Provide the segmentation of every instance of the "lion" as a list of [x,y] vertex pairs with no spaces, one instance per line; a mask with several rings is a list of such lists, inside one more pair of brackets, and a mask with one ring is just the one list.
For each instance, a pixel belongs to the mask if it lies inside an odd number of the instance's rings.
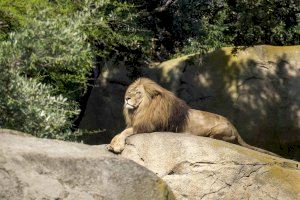
[[236,129],[228,119],[222,116],[213,113],[192,109],[186,104],[186,102],[177,97],[171,92],[165,89],[153,81],[147,78],[139,78],[129,86],[125,94],[125,100],[123,112],[127,126],[126,129],[112,139],[111,143],[107,145],[107,149],[115,153],[121,153],[125,146],[126,138],[132,135],[141,133],[162,132],[189,133],[188,134],[207,137],[241,145],[241,146],[271,155],[279,156],[271,152],[247,144],[241,137]]

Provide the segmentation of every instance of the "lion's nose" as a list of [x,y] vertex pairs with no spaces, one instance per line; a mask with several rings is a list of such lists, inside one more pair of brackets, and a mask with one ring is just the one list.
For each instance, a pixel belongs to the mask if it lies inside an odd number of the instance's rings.
[[131,99],[130,97],[126,97],[125,100],[127,101]]

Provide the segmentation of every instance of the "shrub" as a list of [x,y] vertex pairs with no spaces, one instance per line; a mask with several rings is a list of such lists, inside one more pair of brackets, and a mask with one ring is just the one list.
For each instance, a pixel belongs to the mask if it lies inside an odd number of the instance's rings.
[[1,83],[0,93],[2,97],[0,100],[0,110],[1,114],[0,119],[0,126],[3,127],[27,132],[39,137],[47,138],[66,139],[71,133],[70,128],[72,124],[72,119],[74,115],[78,114],[78,112],[76,104],[68,102],[66,98],[62,97],[61,95],[55,96],[52,95],[52,88],[46,85],[39,83],[33,79],[27,79],[18,75],[10,73],[10,81],[5,81],[2,76],[0,81]]
[[0,78],[0,96],[1,94],[0,103],[0,128],[9,128],[30,133],[40,137],[55,138],[63,139],[70,135],[69,129],[71,126],[73,116],[78,113],[77,105],[73,102],[68,101],[60,95],[56,96],[52,96],[53,89],[49,86],[39,83],[33,79],[28,79],[19,75],[16,67],[20,64],[16,59],[20,56],[20,50],[14,48],[17,44],[9,42],[2,42],[0,45],[0,69],[1,73]]
[[30,78],[39,78],[39,81],[53,86],[55,90],[55,94],[61,94],[72,100],[78,100],[86,91],[89,73],[92,71],[93,63],[93,58],[91,49],[89,45],[86,41],[86,36],[80,31],[79,27],[82,22],[78,17],[77,19],[58,16],[57,18],[51,19],[46,18],[46,13],[44,13],[38,17],[32,19],[25,28],[20,33],[11,34],[10,39],[11,43],[15,43],[14,48],[19,50],[22,53],[15,59],[20,63],[19,67],[22,74]]
[[25,27],[32,17],[34,17],[42,10],[47,10],[47,14],[49,18],[53,18],[60,14],[65,15],[69,15],[67,14],[73,13],[78,10],[82,7],[84,1],[62,0],[49,1],[47,0],[0,0],[0,40],[7,39],[8,33],[13,32]]
[[141,28],[137,22],[138,16],[138,11],[135,6],[127,3],[114,0],[102,0],[92,1],[88,0],[84,6],[82,12],[86,15],[85,21],[82,25],[82,29],[88,36],[88,41],[92,44],[94,52],[100,60],[111,60],[113,59],[118,61],[135,62],[136,64],[143,59],[147,58],[146,53],[149,49],[150,43],[151,32],[143,28]]
[[27,21],[27,19],[30,15],[46,8],[48,4],[47,1],[43,0],[25,0],[27,1],[19,0],[1,0],[0,3],[0,41],[3,40],[7,39],[9,33],[18,30],[26,25]]
[[74,100],[84,94],[87,86],[87,77],[92,68],[92,64],[93,58],[90,46],[86,41],[86,37],[80,30],[79,26],[81,21],[77,19],[58,16],[56,19],[46,19],[45,12],[40,15],[30,20],[27,25],[18,32],[10,34],[7,40],[0,43],[0,94],[2,97],[0,100],[0,126],[2,127],[15,129],[30,133],[39,137],[75,140],[81,133],[72,133],[71,131],[73,120],[79,112],[78,107]]
[[20,49],[16,48],[18,46],[14,40],[3,42],[0,43],[0,112],[0,128],[8,128],[23,131],[34,135],[40,137],[61,139],[76,140],[76,134],[73,134],[70,129],[72,126],[72,120],[79,112],[77,104],[75,102],[69,101],[61,95],[53,95],[54,89],[50,86],[40,83],[35,79],[29,79],[19,75],[18,67],[21,64],[18,59],[22,53]]
[[[138,29],[134,20],[137,15],[133,13],[135,8],[128,4],[110,0],[98,1],[86,1],[79,6],[71,12],[52,17],[53,13],[52,9],[45,10],[28,19],[25,26],[11,38],[17,42],[17,48],[22,50],[22,56],[17,60],[21,63],[22,73],[29,77],[39,77],[40,81],[43,83],[52,85],[57,92],[56,94],[61,94],[70,99],[78,101],[83,96],[87,89],[88,77],[90,78],[93,66],[99,63],[93,63],[96,55],[98,60],[105,61],[113,59],[118,60],[125,60],[126,64],[131,62],[136,63],[144,57],[144,52],[147,51],[149,44],[147,36],[148,32]],[[58,5],[62,10],[63,5],[59,0]]]

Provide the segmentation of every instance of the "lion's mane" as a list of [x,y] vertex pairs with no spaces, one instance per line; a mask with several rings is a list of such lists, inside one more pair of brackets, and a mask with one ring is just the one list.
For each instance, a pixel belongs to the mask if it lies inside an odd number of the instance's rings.
[[163,88],[150,79],[144,78],[140,78],[130,85],[128,89],[135,87],[139,85],[142,85],[144,89],[143,99],[143,103],[137,109],[133,110],[128,110],[125,106],[123,111],[126,121],[127,127],[133,127],[134,133],[145,133],[163,131],[178,132],[182,132],[187,124],[189,107],[185,102],[177,97],[171,92]]

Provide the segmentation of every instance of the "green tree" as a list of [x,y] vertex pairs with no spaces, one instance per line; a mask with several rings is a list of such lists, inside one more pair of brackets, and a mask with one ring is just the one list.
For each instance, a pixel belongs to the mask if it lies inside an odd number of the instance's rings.
[[189,0],[155,0],[146,2],[138,0],[128,0],[139,8],[139,21],[140,25],[150,30],[154,33],[155,51],[163,55],[161,58],[164,59],[176,51],[180,53],[204,52],[224,46],[248,46],[260,44],[285,45],[292,45],[300,43],[300,2],[293,0],[260,0],[256,1],[248,0],[243,0],[239,1],[233,0],[201,0],[197,1]]
[[249,0],[233,1],[232,0],[228,2],[229,7],[227,23],[229,28],[224,33],[231,36],[235,45],[255,45],[260,44],[283,45],[294,45],[300,43],[300,28],[299,24],[300,20],[300,2],[295,0],[263,0],[251,1]]

